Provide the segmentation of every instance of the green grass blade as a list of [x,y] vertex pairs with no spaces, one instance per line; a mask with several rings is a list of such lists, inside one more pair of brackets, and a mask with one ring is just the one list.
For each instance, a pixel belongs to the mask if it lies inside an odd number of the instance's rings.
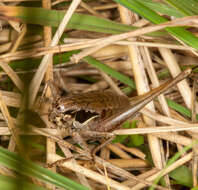
[[[44,8],[28,7],[19,7],[3,6],[5,7],[0,6],[0,11],[2,11],[6,16],[18,18],[19,19],[23,22],[31,24],[46,25],[54,27],[58,27],[63,17],[64,17],[65,11],[52,10],[42,9]],[[80,14],[74,13],[76,14],[73,14],[67,26],[68,29],[73,29],[91,31],[107,33],[114,34],[130,31],[135,29],[138,27],[135,27],[127,25],[114,22],[107,19],[97,17],[89,15],[84,14]]]
[[[170,16],[173,16],[178,18],[181,17],[186,16],[179,11],[173,7],[167,5],[163,3],[155,2],[154,2],[151,0],[144,0],[144,5],[146,5],[146,6],[154,11],[156,11],[163,14]],[[143,0],[139,0],[140,3]]]
[[25,182],[24,179],[19,178],[15,178],[7,176],[0,175],[0,189],[5,190],[20,190],[18,189],[23,190],[49,190],[49,189],[42,187],[39,186],[31,183]]
[[156,13],[151,9],[147,7],[143,4],[144,2],[143,0],[142,3],[137,0],[113,0],[116,2],[124,6],[130,10],[137,13],[138,14],[143,17],[152,22],[156,24],[162,23],[167,21],[167,19],[161,16]]
[[[16,18],[25,23],[32,24],[42,25],[46,25],[54,27],[58,27],[66,11],[50,10],[45,9],[41,8],[29,7],[24,7],[0,6],[0,12],[3,16],[12,18]],[[89,15],[84,14],[80,14],[74,13],[76,14],[73,14],[67,26],[68,29],[73,29],[89,31],[99,32],[111,34],[116,34],[126,32],[137,29],[137,27],[127,25],[111,21],[107,19],[97,17]],[[154,36],[158,36],[163,35],[166,33],[158,31],[160,32],[154,32],[149,34],[149,35]]]
[[191,116],[191,111],[183,106],[169,99],[166,99],[167,101],[168,106],[178,112],[190,118]]
[[[169,99],[166,99],[167,101],[168,106],[178,112],[190,118],[192,117],[191,110],[173,101]],[[197,113],[196,118],[198,121],[198,115]]]
[[176,9],[181,13],[185,15],[186,16],[190,16],[198,14],[198,2],[195,0],[173,0],[175,1],[171,0],[165,0],[166,2]]
[[9,168],[10,169],[12,169],[22,175],[24,175],[30,177],[34,177],[40,180],[45,182],[50,183],[57,186],[58,187],[63,188],[69,190],[77,190],[75,189],[82,190],[90,190],[90,189],[71,180],[58,174],[44,168],[34,163],[23,159],[19,157],[16,153],[10,152],[8,150],[1,147],[0,148],[0,161],[1,165],[3,165]]
[[[29,58],[27,59],[12,61],[9,63],[10,67],[15,70],[18,69],[29,71],[32,69],[36,69],[40,63],[41,62],[41,58]],[[59,54],[55,54],[53,57],[53,63],[54,65],[61,64],[63,62],[68,62],[70,58],[70,56],[74,54],[77,51],[71,51],[67,52]],[[0,71],[2,70],[0,67]]]
[[[113,0],[118,3],[119,3],[127,8],[132,11],[135,12],[141,16],[152,22],[156,24],[159,24],[168,21],[167,19],[159,15],[155,12],[149,8],[144,4],[144,1],[134,0]],[[188,31],[183,27],[168,27],[164,29],[176,37],[181,40],[188,45],[198,50],[198,38]]]
[[89,56],[87,58],[86,56],[83,60],[87,62],[97,68],[103,71],[107,74],[108,74],[113,77],[122,82],[130,87],[134,89],[136,88],[135,85],[134,81],[128,77],[122,74],[108,66],[97,60]]
[[[127,76],[124,75],[99,61],[91,57],[85,57],[84,60],[95,67],[103,71],[107,74],[127,85],[133,89],[136,89],[134,81]],[[41,59],[25,59],[27,60],[14,61],[10,63],[10,66],[14,69],[19,69],[28,70],[36,68],[39,64]],[[65,62],[69,61],[70,56],[76,52],[78,51],[70,51],[72,52],[67,52],[60,55],[55,55],[53,60],[54,64],[56,64],[60,63],[60,58],[61,60],[61,61]]]

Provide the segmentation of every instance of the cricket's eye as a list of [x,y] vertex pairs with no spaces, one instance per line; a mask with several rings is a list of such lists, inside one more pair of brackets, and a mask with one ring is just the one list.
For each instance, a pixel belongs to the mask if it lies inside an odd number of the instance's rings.
[[65,106],[63,105],[59,105],[58,107],[57,105],[57,110],[61,112],[64,112],[65,110]]

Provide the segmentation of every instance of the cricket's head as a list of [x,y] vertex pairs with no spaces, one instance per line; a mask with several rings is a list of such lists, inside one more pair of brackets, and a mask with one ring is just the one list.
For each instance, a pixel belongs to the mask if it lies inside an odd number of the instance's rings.
[[49,120],[50,121],[55,124],[56,127],[61,128],[67,128],[72,124],[73,120],[73,116],[68,111],[68,114],[65,108],[64,104],[60,103],[60,97],[58,97],[52,102],[51,107],[50,107],[48,112],[49,112],[48,116]]
[[71,99],[62,97],[63,98],[57,98],[52,104],[51,108],[49,109],[49,113],[48,117],[51,122],[55,124],[55,126],[59,127],[60,128],[71,128],[75,127],[76,125],[74,126],[74,123],[78,123],[79,126],[81,123],[81,126],[89,121],[94,121],[90,118],[98,118],[99,114],[96,112],[81,108],[81,109],[73,103],[71,105]]

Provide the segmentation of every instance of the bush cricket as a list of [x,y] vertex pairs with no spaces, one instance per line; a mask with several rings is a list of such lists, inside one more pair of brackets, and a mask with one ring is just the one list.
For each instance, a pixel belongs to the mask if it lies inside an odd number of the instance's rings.
[[[124,122],[128,119],[134,117],[138,111],[144,107],[148,103],[153,100],[153,99],[185,78],[190,75],[192,70],[189,68],[182,72],[176,77],[166,82],[158,87],[143,95],[134,97],[132,98],[128,98],[125,96],[118,95],[111,91],[106,91],[100,92],[100,91],[84,93],[66,97],[59,97],[54,100],[52,104],[52,107],[49,111],[49,120],[53,122],[58,127],[63,128],[67,128],[71,129],[71,134],[80,146],[88,151],[89,151],[85,144],[82,136],[87,137],[89,136],[93,138],[98,137],[104,137],[107,132],[111,132],[119,127]],[[104,146],[103,144],[98,147]]]

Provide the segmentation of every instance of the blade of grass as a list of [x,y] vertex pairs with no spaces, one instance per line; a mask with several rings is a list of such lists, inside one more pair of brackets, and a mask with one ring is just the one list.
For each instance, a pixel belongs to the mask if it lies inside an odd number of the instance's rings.
[[[107,74],[120,81],[127,85],[133,89],[136,89],[135,84],[133,80],[108,66],[97,60],[91,57],[85,57],[84,60],[95,67],[103,71]],[[19,69],[28,70],[36,68],[39,64],[41,59],[24,59],[26,60],[15,61],[11,62],[10,65],[13,69]],[[68,52],[61,54],[61,60],[62,62],[66,62],[69,61],[70,56],[80,51],[71,51],[69,52]],[[55,55],[53,59],[53,63],[56,64],[60,63],[60,59],[59,55]],[[131,89],[130,90],[131,92]]]
[[[190,118],[191,118],[191,110],[190,110],[187,108],[186,108],[183,106],[169,99],[166,99],[169,107],[182,114]],[[197,113],[196,118],[198,121],[198,115]]]
[[31,190],[49,190],[49,189],[42,187],[39,186],[31,183],[25,182],[24,179],[19,178],[15,178],[7,176],[0,175],[0,189],[7,190],[16,190],[20,188],[20,190],[28,190],[26,189]]
[[[22,21],[31,24],[47,25],[50,26],[57,27],[62,19],[66,11],[49,10],[41,8],[27,7],[15,7],[7,6],[1,7],[0,5],[0,11],[3,11],[6,16],[19,18]],[[85,30],[98,32],[111,33],[116,34],[121,32],[128,31],[135,29],[137,28],[130,26],[113,22],[109,20],[88,15],[74,13],[76,14],[73,14],[71,19],[67,27],[68,29],[72,29]]]
[[0,163],[10,169],[12,169],[23,175],[30,177],[34,177],[38,179],[47,183],[50,183],[57,186],[58,187],[71,190],[77,190],[75,189],[82,190],[88,190],[90,189],[77,183],[63,176],[46,169],[40,166],[29,161],[25,160],[20,157],[15,153],[8,151],[8,150],[1,147],[0,148]]
[[[159,15],[155,12],[149,8],[144,4],[144,1],[134,0],[113,0],[116,2],[124,6],[130,10],[137,13],[139,15],[156,24],[164,23],[165,22],[169,20]],[[188,31],[183,27],[169,27],[165,29],[165,30],[188,45],[198,50],[198,38]]]
[[[41,8],[29,7],[24,7],[0,6],[0,11],[1,15],[7,18],[16,18],[23,22],[30,24],[46,25],[54,27],[57,27],[62,19],[65,13],[64,11],[53,10],[49,10]],[[126,32],[137,29],[137,27],[122,24],[111,21],[107,19],[99,18],[94,16],[82,14],[80,14],[74,13],[68,24],[67,29],[73,29],[99,32],[112,34],[116,34],[124,32]],[[164,34],[164,32],[157,32],[149,34],[158,36]]]
[[113,77],[129,86],[130,87],[134,89],[136,88],[135,85],[134,81],[132,80],[128,77],[122,74],[108,66],[93,58],[89,56],[88,56],[83,59],[83,60],[87,62],[97,68],[103,71],[107,74],[108,74]]
[[144,0],[144,4],[148,7],[154,11],[157,11],[158,12],[169,16],[173,16],[178,18],[184,16],[184,14],[183,14],[179,11],[173,7],[172,7],[160,2],[154,2],[151,0]]
[[[30,58],[28,59],[18,60],[10,62],[9,64],[11,68],[15,70],[16,69],[20,69],[24,70],[29,71],[32,69],[36,69],[40,63],[41,62],[41,58]],[[53,56],[53,63],[54,65],[61,64],[63,62],[68,62],[71,55],[72,55],[77,51],[71,51],[69,52],[61,53],[61,55],[58,54]],[[1,67],[0,70],[1,71],[2,71]]]
[[175,1],[169,0],[165,0],[166,2],[176,9],[182,14],[186,16],[190,16],[195,15],[198,13],[198,2],[195,0],[173,0]]

